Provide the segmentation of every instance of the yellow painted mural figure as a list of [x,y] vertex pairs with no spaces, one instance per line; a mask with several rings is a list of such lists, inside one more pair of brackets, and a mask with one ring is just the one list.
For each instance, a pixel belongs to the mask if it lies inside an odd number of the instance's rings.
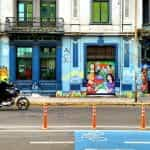
[[8,71],[7,67],[3,66],[1,67],[0,68],[0,81],[8,81]]

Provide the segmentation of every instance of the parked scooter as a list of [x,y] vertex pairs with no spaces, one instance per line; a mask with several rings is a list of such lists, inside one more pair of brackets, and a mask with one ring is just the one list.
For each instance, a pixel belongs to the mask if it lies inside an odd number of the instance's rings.
[[8,107],[16,104],[17,108],[20,110],[27,110],[29,107],[30,103],[28,99],[24,96],[20,96],[20,92],[13,84],[9,84],[5,82],[0,82],[0,107],[4,107],[4,106]]

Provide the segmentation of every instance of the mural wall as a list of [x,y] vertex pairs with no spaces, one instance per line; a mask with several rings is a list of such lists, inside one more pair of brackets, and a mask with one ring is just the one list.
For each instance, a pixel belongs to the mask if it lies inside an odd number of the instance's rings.
[[0,42],[0,80],[8,80],[9,76],[9,42],[8,38],[4,36],[5,37],[1,37]]
[[[77,85],[78,85],[78,91],[86,90],[88,94],[92,93],[93,94],[121,94],[125,91],[129,91],[133,92],[135,88],[134,68],[131,66],[135,66],[136,62],[138,61],[134,54],[133,55],[134,40],[129,39],[125,39],[126,43],[128,42],[128,46],[124,47],[124,39],[119,37],[81,37],[76,40],[78,44],[78,66],[74,67],[73,66],[73,58],[74,60],[73,51],[73,47],[74,39],[70,37],[66,37],[64,38],[63,39],[63,46],[62,69],[62,91],[69,92],[71,91],[71,88],[72,84]],[[110,45],[115,45],[115,49],[116,53],[115,60],[98,60],[94,62],[91,61],[87,62],[86,54],[87,48],[88,45],[100,46],[107,45],[112,46]],[[124,55],[126,51],[125,48],[128,48],[128,58],[125,62],[124,59],[126,59],[125,55]],[[83,85],[83,80],[87,80],[85,85],[84,83]],[[137,70],[139,70],[138,66],[137,65]]]
[[0,81],[8,81],[8,68],[5,66],[0,66]]
[[87,94],[115,94],[115,63],[112,61],[92,61],[87,63],[87,77],[88,81],[87,86]]

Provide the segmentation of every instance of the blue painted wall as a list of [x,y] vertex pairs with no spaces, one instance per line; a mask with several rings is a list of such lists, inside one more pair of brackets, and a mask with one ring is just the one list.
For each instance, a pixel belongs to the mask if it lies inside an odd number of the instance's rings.
[[9,41],[7,37],[3,37],[5,38],[1,38],[0,43],[0,66],[6,66],[9,70]]
[[[84,84],[85,74],[86,52],[86,47],[89,45],[111,45],[115,46],[116,50],[116,75],[117,79],[116,86],[117,84],[116,90],[119,94],[123,91],[129,91],[127,90],[133,91],[135,88],[134,76],[135,68],[138,75],[139,82],[140,78],[140,66],[135,66],[139,63],[135,63],[137,62],[137,58],[135,56],[136,54],[134,48],[134,42],[131,38],[125,39],[121,37],[106,37],[100,36],[94,37],[84,37],[86,36],[74,37],[64,36],[61,42],[55,43],[50,42],[46,41],[46,42],[42,41],[37,44],[34,43],[34,41],[25,41],[25,43],[24,43],[20,41],[14,43],[16,44],[13,44],[6,38],[0,40],[0,65],[4,65],[8,67],[9,68],[10,76],[10,80],[15,80],[16,78],[15,71],[13,70],[16,70],[15,65],[15,59],[13,59],[15,56],[15,45],[19,45],[18,44],[22,46],[27,44],[27,43],[33,47],[35,53],[34,58],[38,57],[39,54],[35,52],[38,51],[38,45],[52,45],[53,44],[57,45],[57,61],[56,59],[57,67],[57,71],[56,69],[57,75],[57,79],[58,85],[57,89],[65,91],[76,90],[84,90]],[[126,42],[130,43],[129,44],[129,67],[125,67],[124,64],[124,60],[125,48],[124,43]],[[33,70],[33,71],[38,73],[33,77],[33,80],[38,80],[39,78],[39,69],[38,67]],[[40,63],[38,62],[33,61],[33,65],[36,65]],[[140,54],[140,46],[138,50]]]
[[[70,91],[72,86],[77,87],[81,87],[77,89],[82,91],[82,87],[84,90],[83,84],[84,86],[83,82],[85,78],[85,74],[86,54],[87,46],[89,45],[100,46],[107,45],[111,45],[116,48],[115,49],[116,51],[115,55],[115,59],[116,65],[115,63],[116,81],[116,92],[120,93],[123,91],[132,91],[134,86],[134,78],[132,74],[136,65],[136,62],[134,56],[134,48],[133,50],[134,44],[134,40],[133,40],[129,38],[128,40],[121,37],[104,37],[100,36],[102,37],[80,37],[76,38],[70,37],[64,37],[62,41],[63,45],[62,52],[62,83],[63,81],[62,86],[63,91]],[[129,48],[129,61],[129,67],[124,67],[125,42],[128,42]],[[76,49],[78,49],[78,62],[79,62],[77,66],[74,65],[75,59],[74,57],[75,53],[74,45],[75,41],[77,45]],[[139,68],[136,69],[139,70]]]
[[[35,41],[37,42],[30,40],[17,40],[12,42],[10,42],[10,51],[9,55],[10,63],[11,67],[9,71],[10,73],[10,80],[12,81],[16,81],[16,47],[24,47],[26,46],[31,47],[33,48],[32,59],[32,81],[30,82],[34,83],[36,81],[40,81],[40,46],[44,46],[48,47],[52,46],[56,46],[57,51],[56,52],[56,81],[49,81],[57,84],[55,89],[60,90],[61,90],[61,72],[62,68],[61,61],[62,52],[61,43],[60,41],[50,41],[46,40],[40,41]],[[54,89],[49,89],[52,90]],[[21,80],[20,82],[22,82]],[[46,82],[45,80],[44,82]]]

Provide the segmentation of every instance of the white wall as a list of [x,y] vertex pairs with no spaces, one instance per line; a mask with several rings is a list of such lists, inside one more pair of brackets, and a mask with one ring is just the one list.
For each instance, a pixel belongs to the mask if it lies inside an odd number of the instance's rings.
[[2,30],[4,30],[5,18],[8,17],[13,17],[14,13],[13,6],[14,0],[0,0],[0,19],[2,26]]
[[[121,28],[122,22],[126,25],[123,28],[125,33],[126,32],[133,32],[134,30],[134,8],[135,0],[129,0],[129,17],[122,17],[124,14],[125,9],[121,7],[125,6],[125,4],[126,0],[110,0],[112,5],[112,8],[110,9],[111,13],[111,24],[109,25],[90,25],[91,13],[91,6],[92,0],[77,0],[78,10],[77,8],[78,13],[78,17],[73,17],[73,0],[57,0],[58,7],[57,11],[58,11],[57,15],[59,15],[56,17],[63,17],[65,22],[65,31],[67,32],[71,32],[100,33],[112,33],[121,32],[122,30],[122,26]],[[13,17],[15,15],[14,12],[13,7],[14,5],[16,0],[0,0],[0,19],[2,23],[5,23],[5,18],[9,16],[9,17]],[[138,28],[141,28],[142,24],[142,0],[137,0],[138,2]],[[120,11],[124,10],[123,11],[123,12]]]
[[[122,26],[121,28],[122,23],[125,24],[123,28],[123,32],[134,32],[134,14],[135,10],[134,8],[135,0],[129,0],[129,16],[127,17],[124,16],[125,10],[125,9],[121,7],[125,7],[125,4],[126,0],[111,0],[112,6],[111,10],[110,8],[111,14],[111,24],[109,25],[90,25],[91,13],[91,4],[92,0],[78,0],[79,4],[79,10],[78,8],[79,13],[78,17],[80,18],[73,18],[72,15],[72,10],[71,10],[73,6],[72,5],[73,0],[63,0],[63,3],[62,2],[62,0],[58,0],[61,4],[60,6],[59,4],[59,16],[63,17],[65,21],[65,31],[68,32],[72,32],[99,33],[104,33],[104,32],[108,33],[112,33],[121,32],[122,30]],[[137,0],[138,2],[138,25],[141,26],[142,16],[141,0]]]

